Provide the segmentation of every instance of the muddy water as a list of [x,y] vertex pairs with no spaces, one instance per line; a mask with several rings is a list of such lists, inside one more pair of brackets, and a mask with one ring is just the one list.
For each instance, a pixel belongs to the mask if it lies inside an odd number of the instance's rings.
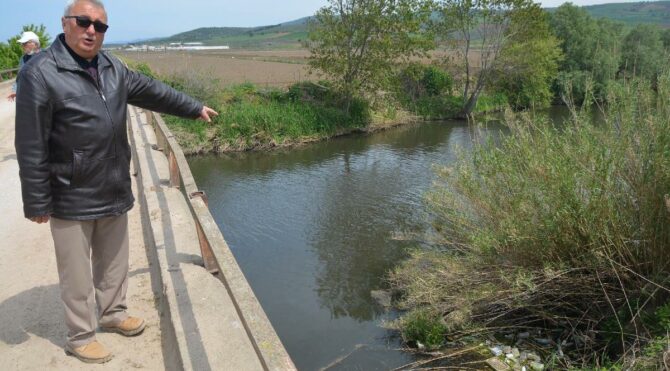
[[[435,178],[433,164],[450,164],[455,160],[458,148],[467,149],[471,147],[473,131],[465,122],[451,121],[400,128],[370,135],[344,137],[284,152],[243,154],[230,157],[198,157],[188,160],[199,187],[207,192],[211,210],[237,260],[290,355],[300,370],[388,370],[413,361],[413,357],[399,350],[402,344],[396,335],[383,327],[383,323],[396,317],[397,313],[385,311],[371,296],[371,291],[385,289],[384,275],[406,256],[407,250],[420,242],[397,237],[426,230],[426,218],[422,198]],[[489,124],[486,131],[497,136],[501,129],[499,125]]]

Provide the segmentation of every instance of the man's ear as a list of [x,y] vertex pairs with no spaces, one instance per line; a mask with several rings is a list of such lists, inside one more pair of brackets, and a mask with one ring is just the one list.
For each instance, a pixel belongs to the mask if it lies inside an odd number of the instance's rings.
[[62,17],[61,19],[61,23],[62,25],[63,31],[65,31],[66,21],[67,21],[66,18]]

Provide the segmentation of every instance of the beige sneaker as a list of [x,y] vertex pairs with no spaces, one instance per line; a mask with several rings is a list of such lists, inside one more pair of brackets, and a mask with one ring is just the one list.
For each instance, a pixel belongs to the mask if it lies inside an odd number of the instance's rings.
[[108,351],[107,351],[103,345],[96,341],[90,343],[76,348],[70,348],[66,346],[66,354],[73,356],[85,363],[104,363],[112,359],[112,354]]
[[129,316],[125,320],[114,326],[109,326],[107,327],[101,326],[101,330],[109,332],[115,332],[121,334],[125,336],[134,336],[140,334],[144,330],[145,326],[145,321],[141,318]]

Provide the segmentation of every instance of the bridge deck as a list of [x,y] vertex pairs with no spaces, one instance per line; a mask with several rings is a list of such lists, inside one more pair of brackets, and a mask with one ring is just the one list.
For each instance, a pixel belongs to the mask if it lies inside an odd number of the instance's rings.
[[[73,370],[84,370],[92,367],[65,355],[63,349],[66,331],[61,303],[53,244],[48,224],[39,225],[26,220],[23,216],[18,169],[14,147],[14,126],[15,104],[6,100],[11,84],[0,83],[0,180],[2,187],[0,198],[0,361],[3,369],[24,370],[64,369]],[[149,263],[138,206],[129,212],[130,233],[130,273],[128,291],[128,303],[133,313],[145,317],[149,324],[143,336],[135,338],[126,338],[110,333],[99,333],[97,338],[114,352],[115,357],[108,365],[113,369],[125,369],[134,368],[159,369],[168,368],[164,361],[159,311],[155,302]]]
[[[195,224],[183,193],[179,189],[169,187],[169,163],[162,153],[151,148],[157,142],[151,127],[146,122],[146,116],[131,108],[130,113],[131,141],[134,146],[133,189],[138,201],[130,213],[131,262],[128,298],[130,311],[147,318],[149,326],[143,335],[135,338],[125,338],[116,334],[100,333],[98,339],[110,348],[116,356],[107,366],[113,369],[144,368],[148,369],[225,370],[295,369],[270,326],[258,327],[258,318],[268,322],[263,313],[251,310],[247,314],[240,310],[240,301],[230,295],[237,292],[222,284],[222,277],[216,278],[203,267]],[[62,317],[63,313],[59,298],[58,281],[52,242],[48,225],[38,225],[23,219],[20,198],[20,187],[14,144],[14,104],[5,100],[10,84],[0,82],[0,181],[4,185],[0,198],[0,246],[0,344],[0,363],[11,369],[88,369],[92,367],[63,354],[65,328]],[[253,332],[255,327],[267,332],[259,336]],[[256,302],[252,306],[244,308],[260,308]]]

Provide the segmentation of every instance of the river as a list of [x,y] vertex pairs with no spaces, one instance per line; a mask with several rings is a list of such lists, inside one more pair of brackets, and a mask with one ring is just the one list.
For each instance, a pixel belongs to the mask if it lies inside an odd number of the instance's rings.
[[[234,155],[192,157],[189,161],[196,182],[208,195],[210,209],[246,277],[291,357],[299,370],[387,370],[412,362],[413,356],[400,350],[402,343],[398,335],[383,326],[384,322],[396,318],[398,313],[385,311],[371,296],[371,291],[385,289],[386,273],[407,256],[407,250],[420,244],[406,236],[419,235],[428,229],[423,197],[435,178],[433,168],[435,164],[449,165],[455,160],[459,149],[471,149],[474,130],[461,120],[407,126],[368,135],[355,135],[283,151],[248,153]],[[502,130],[500,125],[491,123],[483,130],[496,136]]]

